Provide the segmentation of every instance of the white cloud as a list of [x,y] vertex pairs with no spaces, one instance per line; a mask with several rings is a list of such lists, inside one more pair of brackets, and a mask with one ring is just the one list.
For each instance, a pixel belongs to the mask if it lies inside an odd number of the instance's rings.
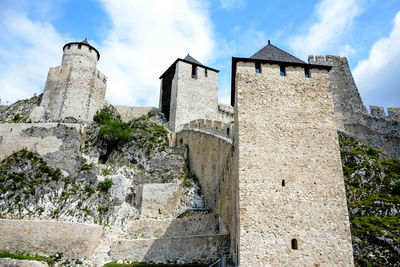
[[55,30],[51,24],[33,21],[24,14],[5,9],[0,12],[0,42],[1,46],[0,53],[0,97],[2,100],[2,104],[11,103],[18,99],[27,98],[33,95],[33,93],[42,93],[49,67],[59,65],[61,60],[62,50],[62,46],[65,42],[63,38]]
[[[315,8],[315,14],[318,21],[311,25],[311,26],[305,34],[295,36],[289,40],[291,47],[297,56],[305,58],[308,54],[320,54],[325,53],[330,49],[337,47],[345,41],[341,38],[351,26],[353,21],[362,11],[361,3],[364,1],[354,0],[322,0]],[[335,52],[345,49],[345,47],[343,48],[335,49]]]
[[223,8],[229,10],[240,8],[244,7],[246,4],[245,0],[220,0],[220,4],[221,8]]
[[106,39],[99,48],[101,55],[98,68],[108,76],[107,94],[106,98],[112,103],[128,105],[148,105],[157,106],[160,82],[158,78],[178,57],[183,58],[188,52],[195,58],[204,64],[212,57],[212,53],[215,42],[213,38],[212,27],[207,8],[199,1],[180,0],[170,1],[159,0],[155,1],[139,1],[101,0],[106,12],[111,16],[112,26]]
[[364,96],[364,100],[367,105],[396,106],[400,106],[400,77],[399,73],[400,67],[400,10],[394,18],[394,26],[390,35],[375,42],[370,51],[368,58],[359,62],[353,72],[356,81],[361,94]]

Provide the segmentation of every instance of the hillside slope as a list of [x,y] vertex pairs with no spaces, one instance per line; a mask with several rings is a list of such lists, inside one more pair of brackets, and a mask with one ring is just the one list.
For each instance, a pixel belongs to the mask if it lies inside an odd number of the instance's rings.
[[359,266],[400,266],[400,161],[387,158],[383,153],[369,146],[358,140],[352,138],[343,133],[339,132],[339,140],[341,152],[347,197],[347,201],[350,219],[355,262]]

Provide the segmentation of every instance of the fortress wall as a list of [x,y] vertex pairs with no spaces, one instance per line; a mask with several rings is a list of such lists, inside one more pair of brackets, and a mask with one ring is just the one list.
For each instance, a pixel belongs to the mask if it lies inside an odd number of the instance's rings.
[[346,133],[355,138],[360,139],[367,143],[381,150],[390,157],[400,159],[400,108],[388,108],[388,115],[386,115],[384,108],[376,106],[370,106],[370,114],[367,110],[362,101],[348,64],[347,58],[336,56],[329,55],[325,56],[309,56],[309,63],[328,65],[332,66],[329,76],[332,91],[335,115],[337,121],[338,129]]
[[[170,108],[171,112],[170,123],[170,127],[174,132],[178,126],[197,119],[210,119],[215,120],[217,115],[218,99],[218,87],[217,72],[209,70],[207,70],[207,78],[205,75],[205,68],[197,66],[197,74],[195,78],[192,77],[192,64],[180,61],[176,62],[176,70],[175,77],[173,81],[171,96],[171,104]],[[172,102],[174,98],[176,98],[176,102]],[[174,84],[176,81],[176,87]]]
[[[99,71],[94,67],[82,65],[64,65],[53,68],[50,68],[45,87],[41,104],[49,115],[51,121],[64,121],[64,120],[85,122],[92,121],[94,115],[97,110],[102,108],[105,103],[105,95],[107,80],[106,76]],[[68,118],[73,118],[72,120]]]
[[227,124],[219,121],[215,121],[204,119],[199,119],[190,122],[186,124],[182,125],[177,128],[177,131],[184,130],[190,130],[201,131],[216,135],[221,137],[228,138],[232,138],[233,134],[233,125],[231,124]]
[[0,124],[0,160],[2,160],[15,152],[25,148],[30,151],[36,152],[45,159],[48,164],[54,168],[59,168],[68,172],[76,168],[76,158],[81,146],[84,141],[81,134],[84,130],[84,126],[80,124],[68,124],[46,123],[7,123],[5,124]]
[[230,251],[235,254],[237,220],[235,207],[236,199],[236,185],[231,171],[234,170],[232,158],[232,140],[209,133],[193,129],[185,129],[177,133],[176,139],[178,144],[183,145],[187,145],[188,151],[189,168],[199,179],[200,184],[208,206],[212,208],[220,216],[221,222],[230,235]]
[[224,123],[229,124],[233,122],[234,120],[234,111],[232,106],[219,103],[218,106],[218,115],[216,120],[220,121]]
[[99,243],[103,231],[102,226],[77,223],[70,223],[51,221],[47,221],[41,220],[37,221],[0,219],[0,251],[12,253],[23,253],[36,254],[46,256],[51,256],[61,252],[65,257],[78,258],[86,258],[90,257]]
[[154,112],[158,112],[159,110],[158,108],[152,107],[140,107],[126,106],[116,105],[115,107],[121,116],[122,120],[126,122],[135,118],[142,117],[140,116],[147,115],[150,111]]
[[[278,65],[261,64],[262,73],[255,73],[255,64],[250,62],[237,62],[235,92],[235,156],[238,188],[239,192],[239,257],[241,266],[353,266],[351,235],[346,202],[345,190],[328,74],[326,70],[311,69],[311,78],[304,78],[304,69],[300,67],[286,67],[287,76],[281,77]],[[297,243],[297,248],[291,242]]]

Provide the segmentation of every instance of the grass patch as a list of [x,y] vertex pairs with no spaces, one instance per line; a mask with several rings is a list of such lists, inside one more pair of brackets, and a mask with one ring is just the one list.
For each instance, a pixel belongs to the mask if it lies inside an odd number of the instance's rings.
[[56,260],[57,259],[48,257],[40,256],[34,256],[18,254],[14,254],[5,252],[1,252],[3,253],[0,253],[0,258],[8,258],[20,260],[28,260],[41,261],[46,262],[50,264],[53,264]]

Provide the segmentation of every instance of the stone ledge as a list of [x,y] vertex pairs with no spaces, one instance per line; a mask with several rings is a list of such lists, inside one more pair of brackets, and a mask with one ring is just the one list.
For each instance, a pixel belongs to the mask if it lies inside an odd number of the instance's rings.
[[42,255],[47,256],[54,255],[57,253],[63,253],[63,256],[75,258],[89,257],[93,252],[99,243],[103,231],[102,226],[77,223],[70,223],[51,221],[41,221],[19,220],[0,219],[0,251],[4,251],[12,253],[25,253]]

